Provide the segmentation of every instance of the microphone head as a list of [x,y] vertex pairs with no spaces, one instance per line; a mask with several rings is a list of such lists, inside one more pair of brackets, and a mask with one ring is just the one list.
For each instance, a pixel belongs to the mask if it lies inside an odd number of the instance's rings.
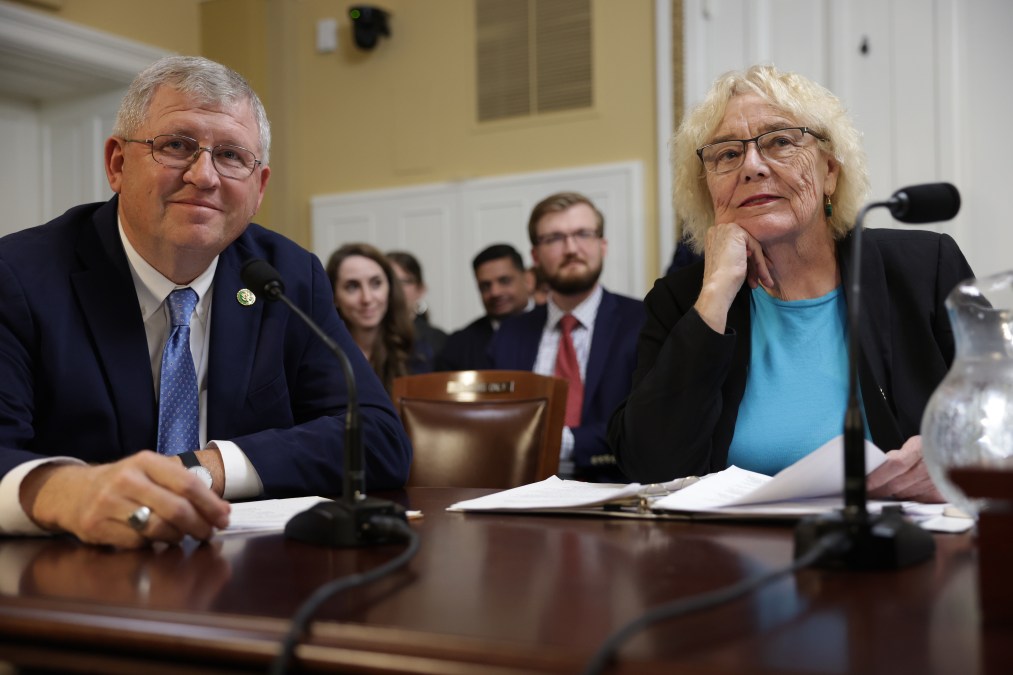
[[887,204],[894,218],[903,223],[927,223],[948,220],[956,216],[959,211],[961,202],[959,191],[951,183],[939,182],[912,186],[896,191]]
[[271,300],[276,300],[284,291],[284,285],[278,271],[269,263],[262,259],[251,259],[242,265],[241,278],[244,284],[256,293],[261,294]]

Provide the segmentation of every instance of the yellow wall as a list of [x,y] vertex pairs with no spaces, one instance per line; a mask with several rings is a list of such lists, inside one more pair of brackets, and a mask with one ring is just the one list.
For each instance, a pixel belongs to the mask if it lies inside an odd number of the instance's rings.
[[[593,0],[595,105],[592,110],[480,125],[476,122],[474,3],[470,0],[387,0],[378,4],[391,12],[391,35],[369,53],[354,48],[346,10],[354,1],[314,0],[265,0],[268,31],[265,42],[271,55],[265,101],[278,132],[272,159],[274,200],[284,193],[284,205],[275,202],[271,224],[306,244],[310,241],[309,200],[314,195],[632,160],[642,160],[645,170],[646,243],[652,252],[656,244],[655,142],[653,0]],[[316,20],[329,17],[339,19],[339,50],[331,54],[315,53]],[[217,5],[235,5],[241,0],[211,0],[203,6],[204,34],[218,30],[211,25],[227,18],[214,11]],[[207,41],[205,53],[257,78],[263,67],[230,60],[230,53],[213,54]],[[657,256],[647,254],[650,268]],[[644,271],[653,280],[656,269]]]
[[[381,0],[375,4],[391,12],[391,35],[370,52],[356,50],[346,12],[354,0],[129,0],[67,0],[56,16],[183,53],[199,53],[229,65],[245,75],[261,95],[273,124],[272,179],[258,221],[310,246],[310,198],[317,195],[633,160],[642,161],[646,191],[644,195],[646,284],[656,277],[657,222],[654,75],[653,0],[592,0],[594,99],[593,109],[478,125],[475,110],[475,21],[473,0]],[[339,50],[329,54],[315,53],[316,20],[332,17],[339,20]]]

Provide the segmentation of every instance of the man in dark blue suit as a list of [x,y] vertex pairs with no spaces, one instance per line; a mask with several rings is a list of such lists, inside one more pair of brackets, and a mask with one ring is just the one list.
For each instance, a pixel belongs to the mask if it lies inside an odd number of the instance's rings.
[[[167,57],[141,73],[128,90],[105,148],[106,173],[115,196],[109,203],[78,206],[50,223],[0,239],[0,531],[7,533],[68,532],[87,542],[135,548],[151,541],[175,542],[189,535],[203,540],[228,523],[228,499],[340,493],[342,481],[344,420],[347,398],[341,368],[333,354],[281,303],[268,305],[243,287],[239,270],[248,259],[264,258],[278,270],[292,299],[346,350],[357,376],[370,488],[402,486],[410,465],[411,447],[386,394],[337,316],[328,280],[318,260],[295,243],[249,222],[259,208],[269,176],[270,128],[261,103],[242,76],[216,63],[195,57]],[[176,416],[159,408],[176,400],[175,387],[187,418],[172,430],[163,422]],[[167,305],[181,293],[197,304],[182,311]],[[189,337],[179,331],[176,315],[187,315]],[[170,360],[169,341],[186,354]]]
[[489,343],[502,321],[529,308],[529,292],[524,264],[519,252],[510,244],[494,244],[480,251],[473,259],[472,266],[478,288],[486,314],[449,336],[441,352],[437,357],[435,369],[445,371],[488,369],[491,365],[488,356]]
[[603,216],[589,199],[577,193],[561,193],[549,196],[534,207],[527,226],[534,261],[544,274],[550,288],[548,303],[504,322],[489,347],[493,368],[529,370],[542,374],[566,377],[570,383],[567,418],[560,457],[560,475],[595,481],[625,482],[606,440],[606,424],[612,412],[628,396],[635,364],[637,339],[645,318],[642,301],[607,292],[598,282],[607,248]]

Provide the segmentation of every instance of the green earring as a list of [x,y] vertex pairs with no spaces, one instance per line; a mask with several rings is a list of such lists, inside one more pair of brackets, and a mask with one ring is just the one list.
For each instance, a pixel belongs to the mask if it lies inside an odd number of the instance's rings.
[[833,206],[829,196],[825,196],[824,212],[827,218],[831,217],[833,213]]

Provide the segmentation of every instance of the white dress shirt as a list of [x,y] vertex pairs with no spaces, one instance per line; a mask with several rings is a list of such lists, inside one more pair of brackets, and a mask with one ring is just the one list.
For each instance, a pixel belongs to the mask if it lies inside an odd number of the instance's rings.
[[202,448],[217,447],[222,457],[225,475],[224,499],[253,498],[263,492],[262,482],[252,464],[237,445],[229,441],[213,440],[209,443],[207,437],[207,377],[213,281],[218,261],[217,256],[203,273],[186,286],[180,286],[165,277],[143,259],[130,244],[120,224],[119,232],[128,260],[144,323],[156,399],[159,394],[160,371],[163,351],[171,329],[168,309],[165,302],[170,293],[178,288],[189,287],[197,293],[199,299],[195,311],[197,321],[191,321],[190,345],[197,378],[199,394],[199,441]]

